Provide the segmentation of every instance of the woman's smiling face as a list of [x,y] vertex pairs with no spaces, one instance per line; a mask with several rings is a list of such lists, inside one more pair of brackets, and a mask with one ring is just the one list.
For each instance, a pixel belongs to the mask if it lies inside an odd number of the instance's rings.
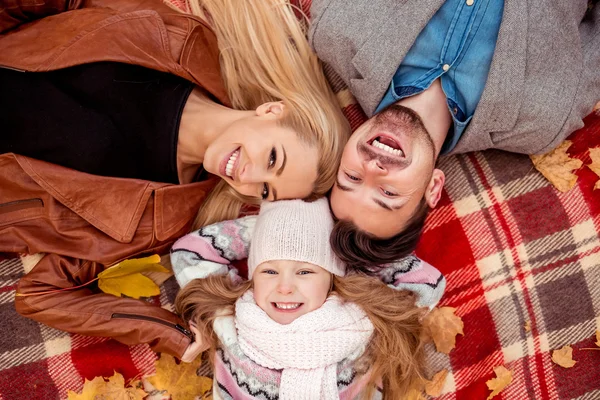
[[203,165],[207,171],[222,178],[238,192],[247,196],[272,201],[280,199],[288,199],[305,198],[311,194],[317,174],[319,150],[301,140],[296,132],[279,124],[276,116],[270,113],[258,114],[243,118],[233,123],[215,140],[210,144],[205,153]]
[[258,266],[252,275],[254,296],[257,305],[266,312],[269,317],[279,324],[289,324],[297,318],[322,306],[327,298],[331,287],[332,277],[331,273],[320,267],[309,263],[285,260],[277,260],[263,263]]

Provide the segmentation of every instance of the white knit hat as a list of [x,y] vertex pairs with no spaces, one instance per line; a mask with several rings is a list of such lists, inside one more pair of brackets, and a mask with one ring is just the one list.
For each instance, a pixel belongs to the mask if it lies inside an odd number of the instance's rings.
[[345,272],[345,265],[335,255],[331,249],[329,237],[333,227],[333,220],[327,199],[323,198],[310,203],[299,200],[283,200],[272,202],[263,202],[254,230],[250,246],[248,261],[248,277],[251,278],[256,267],[266,261],[287,260],[310,263],[319,266],[335,275],[344,276]]

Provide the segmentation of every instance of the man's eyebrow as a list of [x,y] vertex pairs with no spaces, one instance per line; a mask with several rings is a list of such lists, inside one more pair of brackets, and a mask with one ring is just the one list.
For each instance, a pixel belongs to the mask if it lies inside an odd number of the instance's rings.
[[403,205],[391,206],[390,206],[384,202],[378,199],[375,199],[374,197],[373,201],[381,207],[389,211],[397,210],[401,208],[402,206]]
[[[278,171],[276,172],[276,176],[278,176],[279,177],[282,173],[285,167],[287,161],[287,157],[285,149],[282,144],[283,157],[283,161]],[[274,188],[273,191],[275,192]]]
[[344,186],[340,183],[338,178],[336,176],[336,186],[341,190],[347,192],[351,192],[355,190],[349,187],[345,186]]

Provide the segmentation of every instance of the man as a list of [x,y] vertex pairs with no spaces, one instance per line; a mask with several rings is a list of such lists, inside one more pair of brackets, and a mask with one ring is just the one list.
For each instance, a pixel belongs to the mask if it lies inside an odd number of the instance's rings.
[[588,7],[588,0],[504,0],[432,0],[428,1],[372,0],[368,1],[312,0],[312,23],[309,39],[320,58],[332,66],[349,87],[370,119],[357,129],[346,146],[330,200],[332,209],[339,221],[332,236],[332,244],[348,263],[359,266],[368,262],[389,262],[414,250],[428,212],[440,199],[445,179],[444,173],[434,167],[440,155],[495,148],[524,154],[544,153],[554,148],[569,134],[583,126],[582,118],[588,114],[600,96],[600,32],[597,22],[599,7]]

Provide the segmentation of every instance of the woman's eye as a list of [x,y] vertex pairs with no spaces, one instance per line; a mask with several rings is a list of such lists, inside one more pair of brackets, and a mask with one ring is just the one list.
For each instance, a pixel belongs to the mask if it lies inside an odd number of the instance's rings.
[[356,182],[360,181],[360,178],[357,177],[347,173],[345,173],[348,179],[349,179]]
[[263,200],[266,200],[269,196],[269,189],[267,184],[265,182],[263,185],[263,188],[261,196]]
[[382,189],[382,193],[386,196],[391,197],[395,197],[398,195],[395,193],[391,192],[384,189]]
[[275,148],[276,147],[273,147],[270,153],[268,163],[268,168],[270,168],[274,166],[276,162],[277,158],[277,154]]
[[269,269],[265,270],[263,270],[262,273],[267,274],[273,275],[277,274],[276,271]]

